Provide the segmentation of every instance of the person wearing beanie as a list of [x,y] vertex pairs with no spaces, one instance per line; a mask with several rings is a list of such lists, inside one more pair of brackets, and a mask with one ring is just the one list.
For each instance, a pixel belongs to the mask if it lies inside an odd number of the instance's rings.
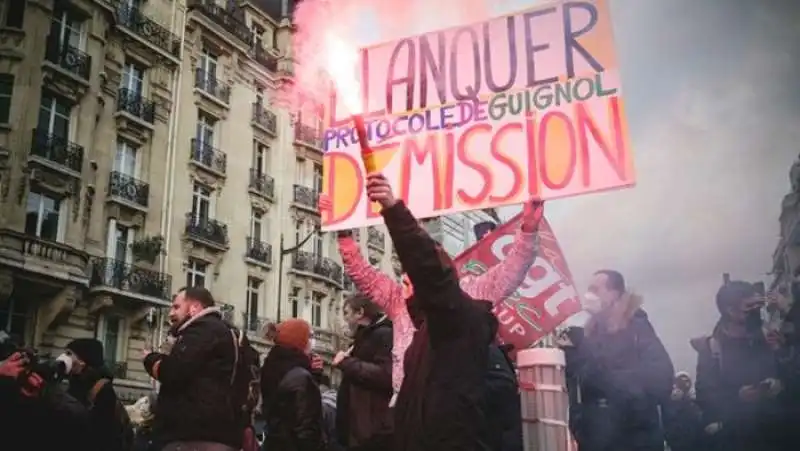
[[264,449],[287,451],[322,451],[326,448],[322,427],[323,422],[321,393],[312,373],[310,354],[312,343],[312,330],[309,324],[304,320],[293,318],[268,327],[267,338],[272,340],[274,345],[267,356],[261,369],[262,412],[267,425]]
[[68,393],[88,408],[90,413],[92,449],[98,451],[125,451],[132,440],[132,429],[129,418],[120,403],[113,387],[113,377],[105,365],[103,344],[99,340],[88,338],[81,338],[69,342],[64,353],[56,359],[65,364],[68,375]]

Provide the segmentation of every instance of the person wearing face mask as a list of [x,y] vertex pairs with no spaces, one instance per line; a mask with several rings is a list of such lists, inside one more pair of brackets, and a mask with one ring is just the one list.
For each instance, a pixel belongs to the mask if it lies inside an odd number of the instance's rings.
[[84,338],[74,340],[67,344],[66,351],[56,359],[65,363],[68,376],[68,394],[82,403],[89,409],[91,428],[91,439],[94,443],[93,449],[100,451],[128,451],[133,444],[133,430],[130,418],[118,399],[113,387],[113,377],[104,362],[104,351],[102,343],[95,339]]
[[262,413],[266,422],[265,450],[296,451],[324,451],[326,441],[323,425],[322,399],[319,387],[312,372],[310,355],[312,346],[310,325],[302,319],[292,318],[275,325],[270,325],[267,335],[274,343],[261,368]]
[[169,354],[145,350],[144,365],[147,372],[161,384],[157,400],[158,409],[153,422],[153,434],[164,446],[163,451],[191,450],[206,451],[235,451],[241,449],[244,432],[244,425],[249,419],[232,403],[236,396],[233,380],[234,369],[243,356],[238,350],[229,325],[225,323],[211,293],[203,287],[190,287],[181,289],[174,297],[169,314],[171,326],[169,332],[176,339]]
[[363,295],[358,294],[345,300],[343,307],[343,316],[353,336],[353,344],[350,350],[339,352],[333,360],[333,365],[341,371],[342,379],[337,400],[337,429],[338,441],[350,451],[374,451],[383,450],[390,446],[392,425],[389,403],[393,394],[392,383],[392,324],[376,305]]
[[[350,230],[338,231],[338,244],[345,271],[359,291],[364,294],[380,308],[384,310],[393,324],[393,386],[395,393],[394,401],[402,383],[404,355],[411,342],[416,326],[407,308],[408,304],[407,300],[412,297],[413,289],[408,277],[404,274],[400,282],[371,265],[361,254],[359,243],[354,239]],[[524,205],[522,224],[508,252],[503,260],[481,275],[466,275],[460,279],[460,286],[467,294],[476,299],[483,299],[495,304],[504,300],[513,294],[524,280],[537,255],[539,241],[537,233],[544,211],[543,201],[531,200]],[[483,227],[479,239],[492,232]],[[326,199],[320,199],[321,207]]]
[[618,271],[602,270],[594,274],[588,291],[583,299],[585,310],[592,315],[583,328],[583,338],[576,344],[568,333],[558,338],[558,344],[566,351],[566,374],[575,402],[570,411],[576,418],[570,422],[581,451],[663,451],[664,439],[658,408],[669,400],[674,372],[671,360],[641,306],[641,297],[628,291],[623,277]]
[[716,296],[716,303],[720,318],[710,336],[696,338],[689,341],[698,354],[696,384],[696,400],[702,411],[704,433],[711,446],[723,451],[777,451],[783,449],[778,428],[781,413],[778,398],[784,388],[779,376],[776,352],[766,340],[762,325],[762,308],[765,302],[752,284],[742,281],[730,281],[720,288]]

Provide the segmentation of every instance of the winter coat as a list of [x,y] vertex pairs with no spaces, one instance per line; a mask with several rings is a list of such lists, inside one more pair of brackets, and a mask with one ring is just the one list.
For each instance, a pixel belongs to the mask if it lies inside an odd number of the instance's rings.
[[521,401],[518,382],[514,366],[505,349],[500,346],[493,344],[489,347],[488,368],[484,380],[484,389],[482,409],[485,419],[480,426],[480,438],[484,450],[491,451],[523,451],[521,407]]
[[472,451],[478,447],[478,429],[483,419],[480,404],[482,400],[484,377],[486,373],[488,348],[498,327],[489,302],[474,300],[460,288],[457,271],[444,251],[422,228],[403,202],[399,201],[396,205],[381,211],[403,267],[414,287],[414,295],[409,301],[409,314],[419,326],[405,355],[404,369],[405,374],[395,408],[395,451]]
[[371,443],[378,442],[391,434],[393,424],[389,404],[393,394],[392,383],[392,323],[383,315],[372,324],[360,327],[355,334],[353,346],[350,356],[344,358],[338,366],[342,374],[342,380],[337,398],[337,435],[339,443],[347,447],[356,447],[369,448]]
[[663,449],[664,438],[660,422],[659,407],[669,399],[673,383],[674,369],[670,358],[643,310],[639,296],[626,293],[621,300],[605,311],[592,317],[584,329],[584,337],[578,346],[565,348],[567,365],[566,370],[571,395],[571,425],[578,443],[583,447],[605,451],[654,451]]
[[312,375],[308,356],[292,348],[276,345],[270,351],[265,360],[261,370],[262,413],[265,419],[267,432],[263,449],[286,451],[325,451],[325,440],[323,432],[322,400],[319,388]]
[[[106,368],[99,369],[87,369],[84,373],[70,377],[68,393],[83,404],[89,411],[92,432],[91,437],[93,444],[93,449],[97,451],[129,451],[124,448],[126,442],[125,434],[131,431],[124,430],[118,410],[119,402],[113,387],[113,377]],[[90,399],[90,392],[101,379],[108,380],[97,392],[92,403]]]
[[755,402],[742,402],[738,394],[741,387],[758,384],[766,379],[780,377],[776,353],[769,347],[761,332],[738,337],[727,334],[722,323],[716,326],[712,335],[691,340],[691,344],[698,353],[696,384],[696,400],[702,412],[703,426],[720,422],[723,429],[712,438],[716,446],[727,451],[763,451],[780,449],[773,441],[780,432],[781,409],[778,400],[766,398]]
[[148,373],[161,383],[153,425],[153,431],[159,442],[165,444],[177,441],[205,441],[223,444],[239,449],[242,445],[244,419],[240,409],[232,404],[232,378],[237,349],[230,328],[222,319],[219,310],[215,308],[207,308],[183,324],[176,332],[176,339],[170,354],[152,353],[145,358],[144,365]]
[[[411,342],[415,329],[407,310],[402,287],[397,280],[374,267],[361,255],[358,244],[353,238],[344,236],[338,239],[339,249],[346,272],[358,290],[366,295],[375,303],[384,310],[393,324],[393,386],[396,393],[402,384],[404,355]],[[481,275],[465,275],[460,281],[461,288],[472,298],[487,300],[494,304],[504,300],[514,293],[525,278],[537,255],[538,241],[536,233],[528,233],[519,229],[514,241],[504,260],[500,262]]]
[[703,425],[701,423],[701,412],[693,397],[687,394],[681,400],[669,400],[662,408],[663,420],[665,431],[666,440],[670,447],[670,451],[701,451],[701,442]]

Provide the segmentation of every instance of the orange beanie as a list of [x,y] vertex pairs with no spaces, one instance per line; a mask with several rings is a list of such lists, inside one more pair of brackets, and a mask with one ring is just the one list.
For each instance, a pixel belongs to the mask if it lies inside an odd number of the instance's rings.
[[277,325],[277,334],[275,338],[275,343],[279,345],[296,349],[300,351],[305,352],[309,343],[311,331],[310,325],[304,320],[296,318],[292,318],[284,321]]

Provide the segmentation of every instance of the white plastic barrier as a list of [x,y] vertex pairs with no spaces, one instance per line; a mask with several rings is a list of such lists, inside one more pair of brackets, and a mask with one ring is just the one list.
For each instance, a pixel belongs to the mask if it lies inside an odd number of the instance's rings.
[[571,440],[568,428],[568,398],[565,377],[565,357],[563,351],[553,348],[534,348],[521,351],[517,354],[517,363],[521,393],[521,401],[524,447],[525,451],[568,451]]

